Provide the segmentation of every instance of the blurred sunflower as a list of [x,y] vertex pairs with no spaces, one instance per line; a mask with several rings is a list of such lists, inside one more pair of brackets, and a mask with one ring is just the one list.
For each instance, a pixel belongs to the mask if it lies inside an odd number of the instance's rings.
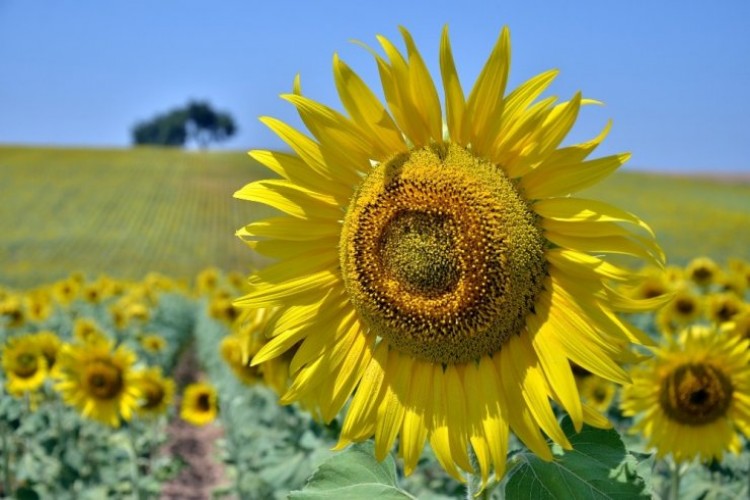
[[701,296],[695,293],[688,287],[682,286],[675,291],[671,301],[659,311],[656,322],[662,332],[673,333],[698,320],[701,316],[703,309],[703,301]]
[[65,306],[69,305],[74,299],[78,297],[81,290],[81,282],[74,279],[68,278],[54,283],[52,287],[52,293],[58,304]]
[[26,322],[26,317],[22,302],[19,296],[10,294],[0,301],[0,322],[4,322],[7,327],[13,328],[22,326]]
[[184,420],[196,426],[203,426],[215,420],[218,410],[217,394],[215,389],[210,383],[199,382],[187,386],[184,391],[181,404],[180,417]]
[[119,427],[121,418],[129,421],[133,412],[137,407],[141,394],[135,382],[133,366],[136,360],[135,354],[122,345],[113,350],[110,343],[90,343],[78,345],[64,345],[59,357],[60,370],[56,387],[65,402],[74,407],[85,417],[95,420],[113,427]]
[[52,331],[40,331],[29,336],[36,342],[40,352],[44,357],[46,361],[48,371],[53,377],[57,374],[59,367],[57,363],[58,355],[63,344],[62,340]]
[[663,347],[653,349],[656,356],[632,370],[633,384],[623,388],[621,407],[626,416],[639,416],[632,431],[642,433],[661,458],[671,453],[677,463],[698,457],[705,462],[714,458],[720,460],[725,449],[737,453],[742,446],[737,431],[750,437],[750,353],[747,340],[721,334],[703,327],[691,327],[676,338],[669,337]]
[[173,399],[174,395],[175,385],[172,379],[163,376],[160,368],[155,367],[151,367],[139,371],[134,374],[134,383],[139,389],[141,396],[135,413],[143,417],[155,417],[166,413]]
[[155,334],[147,334],[142,337],[139,342],[145,351],[151,354],[157,354],[161,352],[166,348],[167,342],[161,335]]
[[732,321],[734,317],[744,312],[747,307],[739,297],[733,293],[729,292],[710,294],[707,298],[707,310],[706,314],[708,319],[714,323],[719,324]]
[[86,344],[95,344],[108,345],[112,343],[111,339],[106,335],[97,322],[96,323],[93,319],[80,317],[76,319],[73,326],[73,334],[75,339],[80,342]]
[[8,339],[2,350],[2,366],[7,376],[6,385],[8,392],[15,396],[19,396],[36,391],[44,384],[48,371],[47,362],[36,339],[30,335],[22,335]]
[[718,278],[720,274],[720,268],[710,257],[695,257],[688,265],[686,269],[686,276],[699,286],[705,287],[714,283]]
[[223,338],[219,346],[219,350],[222,357],[237,378],[243,383],[248,385],[252,385],[263,379],[260,366],[251,366],[249,357],[243,356],[246,341],[238,335],[232,334]]
[[586,160],[608,133],[609,126],[588,142],[560,148],[586,100],[579,94],[559,104],[553,96],[538,100],[558,72],[542,72],[504,97],[510,58],[509,32],[505,28],[467,99],[458,78],[446,29],[441,40],[440,61],[445,97],[445,134],[441,99],[409,32],[403,29],[405,56],[385,37],[377,37],[387,57],[376,56],[388,109],[347,65],[334,55],[334,78],[347,116],[302,95],[299,79],[285,99],[295,106],[314,140],[275,118],[260,119],[295,152],[251,151],[251,156],[281,177],[252,182],[234,194],[238,198],[265,204],[284,214],[247,225],[237,233],[255,251],[278,260],[249,278],[250,293],[236,303],[251,308],[280,307],[279,316],[270,329],[271,340],[252,358],[255,366],[296,348],[290,367],[293,383],[280,401],[313,400],[324,420],[332,420],[354,392],[343,425],[338,447],[374,436],[377,459],[384,459],[398,436],[407,474],[414,469],[427,440],[444,468],[457,480],[466,480],[458,468],[473,472],[468,447],[476,455],[484,484],[493,469],[498,477],[504,474],[509,429],[544,460],[553,458],[543,432],[565,448],[571,448],[554,415],[550,398],[566,409],[578,429],[584,421],[604,427],[608,421],[581,401],[568,360],[608,380],[625,383],[630,379],[615,360],[627,360],[627,342],[650,342],[644,334],[615,315],[615,311],[651,310],[665,299],[629,299],[609,285],[611,280],[635,284],[631,272],[610,262],[602,255],[625,254],[662,267],[663,257],[648,226],[637,217],[605,203],[569,196],[609,175],[628,159],[627,153]]
[[582,400],[588,403],[599,412],[606,412],[612,403],[617,392],[617,386],[610,381],[594,375],[583,377],[577,377],[579,391],[581,395]]

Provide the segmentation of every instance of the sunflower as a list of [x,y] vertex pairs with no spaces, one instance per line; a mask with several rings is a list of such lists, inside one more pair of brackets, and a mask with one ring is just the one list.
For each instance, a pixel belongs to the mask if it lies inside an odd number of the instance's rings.
[[155,417],[166,413],[174,397],[174,389],[175,385],[172,379],[163,376],[160,368],[154,367],[150,367],[134,373],[134,383],[139,389],[141,396],[138,406],[136,408],[136,413],[143,417]]
[[56,387],[65,402],[74,407],[86,417],[114,427],[119,427],[121,418],[128,421],[138,406],[141,395],[136,383],[132,367],[136,360],[135,354],[122,345],[113,350],[110,343],[90,343],[78,345],[64,345],[59,358],[60,370]]
[[440,64],[445,96],[445,135],[440,96],[408,30],[402,29],[406,55],[385,37],[377,37],[387,57],[375,55],[388,108],[337,55],[333,61],[335,84],[348,117],[302,95],[299,78],[284,99],[295,105],[312,138],[273,118],[260,119],[295,152],[251,151],[251,156],[279,176],[250,183],[235,194],[237,198],[265,204],[281,213],[249,224],[237,233],[253,250],[276,261],[249,278],[250,292],[236,303],[249,308],[278,307],[281,313],[268,332],[272,338],[252,359],[255,366],[296,348],[289,370],[294,380],[280,401],[312,400],[326,422],[334,418],[352,394],[337,447],[375,437],[376,458],[383,460],[398,436],[406,473],[413,471],[427,441],[443,466],[457,480],[465,480],[459,469],[471,472],[469,446],[477,458],[483,483],[504,473],[509,428],[541,458],[553,458],[543,432],[565,448],[571,448],[555,417],[550,398],[568,412],[579,430],[584,421],[604,427],[608,421],[581,401],[568,361],[619,384],[630,380],[615,360],[627,358],[627,342],[649,342],[647,336],[615,315],[615,311],[647,311],[665,301],[659,297],[644,301],[622,295],[610,281],[634,283],[633,273],[607,260],[610,254],[625,254],[661,267],[664,259],[649,227],[636,216],[605,203],[569,196],[609,175],[628,159],[627,153],[586,160],[607,134],[610,125],[589,142],[560,147],[583,105],[593,103],[577,94],[567,102],[538,98],[557,75],[555,70],[539,74],[504,96],[510,61],[509,33],[505,28],[467,99],[458,78],[446,29],[441,41]]
[[218,413],[217,396],[215,388],[209,383],[198,382],[187,386],[184,391],[181,405],[180,416],[182,419],[196,426],[202,426],[214,421]]
[[736,294],[729,292],[710,294],[707,298],[707,310],[706,314],[708,319],[717,324],[731,322],[735,316],[739,315],[747,309],[747,306]]
[[148,334],[143,336],[140,340],[140,344],[144,350],[151,354],[157,354],[163,351],[167,345],[167,341],[161,336],[157,334]]
[[24,335],[10,338],[4,346],[2,353],[2,366],[7,376],[6,385],[9,393],[18,396],[36,391],[44,384],[48,371],[47,362],[36,339],[31,335]]
[[245,344],[245,339],[234,333],[223,338],[219,346],[219,350],[222,357],[239,381],[247,385],[253,385],[263,379],[260,366],[251,366],[249,359],[243,356],[243,352]]
[[80,317],[76,319],[73,326],[73,334],[75,339],[80,342],[86,344],[94,344],[109,345],[113,343],[94,319]]
[[63,344],[62,340],[52,331],[40,331],[30,336],[38,346],[40,352],[44,357],[49,371],[52,376],[56,375],[58,371],[58,365],[57,363],[58,355]]
[[663,308],[659,312],[657,316],[657,323],[662,331],[669,333],[674,333],[699,319],[703,310],[703,301],[701,296],[695,293],[688,287],[682,286],[676,290],[670,302]]
[[654,357],[633,370],[633,384],[624,387],[621,406],[626,416],[640,416],[631,430],[642,433],[660,457],[671,454],[678,463],[698,457],[704,461],[721,458],[725,449],[737,453],[741,446],[737,431],[750,436],[750,354],[747,341],[735,336],[722,335],[703,327],[693,327],[683,331],[677,338],[668,338],[666,345],[654,350]]
[[606,412],[612,403],[617,392],[617,386],[610,381],[594,375],[583,377],[577,377],[576,379],[582,400],[587,402],[598,411],[602,412]]
[[720,268],[711,258],[703,256],[694,258],[688,265],[686,269],[686,276],[699,286],[706,287],[714,283],[718,278],[720,274]]

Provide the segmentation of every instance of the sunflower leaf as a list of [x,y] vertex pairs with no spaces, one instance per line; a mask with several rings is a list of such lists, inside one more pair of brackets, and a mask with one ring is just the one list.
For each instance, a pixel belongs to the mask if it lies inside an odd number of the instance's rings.
[[395,463],[390,454],[381,463],[375,459],[373,442],[368,442],[356,444],[345,451],[337,454],[322,463],[309,479],[304,489],[290,492],[289,498],[293,500],[310,500],[326,498],[344,498],[353,500],[370,498],[401,500],[415,498],[398,487]]
[[616,431],[599,429],[584,425],[580,433],[576,433],[569,417],[564,417],[561,426],[574,449],[556,455],[553,461],[545,462],[530,451],[524,450],[516,454],[512,460],[516,465],[510,470],[506,479],[505,492],[506,498],[523,499],[589,498],[596,499],[649,498],[646,481],[637,473],[637,458],[628,452]]

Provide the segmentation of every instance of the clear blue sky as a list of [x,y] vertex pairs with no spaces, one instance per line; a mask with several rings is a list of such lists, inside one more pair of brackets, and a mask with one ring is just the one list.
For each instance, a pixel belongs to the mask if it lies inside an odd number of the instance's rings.
[[132,124],[195,98],[208,100],[218,109],[232,112],[241,129],[225,148],[279,147],[279,142],[257,120],[258,115],[271,115],[298,124],[292,106],[276,97],[290,89],[294,75],[301,72],[304,93],[339,109],[331,72],[331,56],[336,51],[375,88],[378,74],[369,54],[349,41],[356,38],[374,46],[376,33],[398,39],[397,25],[409,27],[431,69],[438,75],[438,50],[441,27],[449,24],[456,61],[465,91],[471,87],[503,24],[511,28],[513,56],[511,86],[551,67],[562,70],[550,93],[567,99],[577,90],[607,103],[603,108],[587,107],[571,140],[589,138],[611,117],[615,126],[601,152],[632,151],[631,166],[661,170],[750,171],[750,1],[481,1],[317,1],[237,1],[137,0],[122,1],[60,0],[54,1],[0,0],[0,143],[55,145],[128,146]]

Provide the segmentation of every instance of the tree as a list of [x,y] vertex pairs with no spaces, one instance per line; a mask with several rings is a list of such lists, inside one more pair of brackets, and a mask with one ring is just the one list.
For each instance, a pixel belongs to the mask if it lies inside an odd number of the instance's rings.
[[208,103],[191,101],[184,108],[180,108],[158,115],[149,121],[138,123],[132,130],[133,143],[137,145],[145,144],[181,147],[190,141],[194,141],[200,148],[204,149],[212,142],[221,142],[233,136],[237,130],[235,122],[229,114],[215,111]]

